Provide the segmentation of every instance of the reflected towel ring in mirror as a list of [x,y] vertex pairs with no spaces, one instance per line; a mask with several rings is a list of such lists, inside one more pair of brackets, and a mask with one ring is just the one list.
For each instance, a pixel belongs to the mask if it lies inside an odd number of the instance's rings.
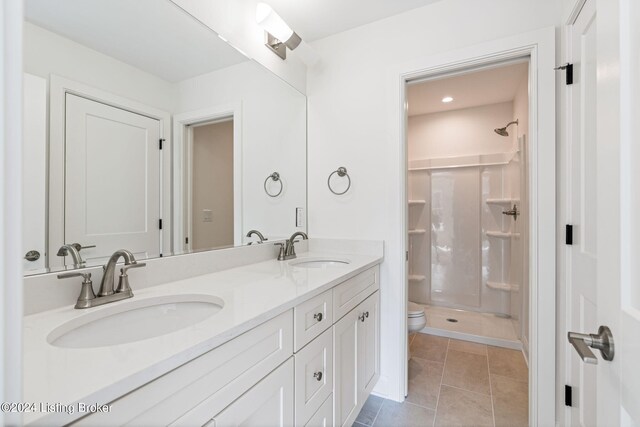
[[[280,195],[282,193],[283,189],[283,183],[278,172],[274,172],[266,178],[264,182],[264,189],[266,194],[271,197],[276,197]],[[272,180],[275,182],[279,182],[280,184],[280,188],[278,192],[274,194],[269,192],[267,188],[267,184],[270,178]]]
[[[350,188],[351,184],[351,180],[349,174],[348,176],[347,169],[344,167],[339,167],[338,169],[332,172],[329,176],[327,181],[328,187],[333,194],[338,195],[342,195],[346,193]],[[346,176],[348,180],[348,184],[346,189],[345,190],[341,192],[337,192],[332,188],[331,183],[331,179],[334,174],[336,174],[340,177],[344,177]]]

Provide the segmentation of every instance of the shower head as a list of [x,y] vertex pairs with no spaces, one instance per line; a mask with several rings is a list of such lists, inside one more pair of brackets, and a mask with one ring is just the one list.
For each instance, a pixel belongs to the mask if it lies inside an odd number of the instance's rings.
[[506,129],[511,125],[514,124],[518,125],[518,119],[516,119],[516,120],[509,123],[505,126],[501,128],[497,128],[493,131],[500,135],[505,137],[510,135],[509,134]]

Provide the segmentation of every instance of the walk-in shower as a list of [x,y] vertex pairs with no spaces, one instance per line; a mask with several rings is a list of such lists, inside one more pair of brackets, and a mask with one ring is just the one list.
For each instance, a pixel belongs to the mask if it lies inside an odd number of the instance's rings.
[[[514,348],[527,348],[528,300],[528,194],[527,171],[528,63],[523,62],[438,80],[420,82],[408,87],[409,114],[408,121],[408,299],[425,307],[427,325],[423,332]],[[445,104],[428,101],[441,99],[440,90],[452,91],[456,86],[476,88],[469,94],[451,95],[455,101]],[[494,71],[505,76],[499,92],[485,82],[495,80]],[[508,123],[503,127],[494,129],[496,122]]]

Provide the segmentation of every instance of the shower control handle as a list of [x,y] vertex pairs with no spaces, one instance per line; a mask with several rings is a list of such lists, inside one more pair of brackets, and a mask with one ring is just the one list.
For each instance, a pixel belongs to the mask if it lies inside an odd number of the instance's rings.
[[517,218],[520,214],[520,212],[517,208],[517,206],[518,205],[514,204],[512,209],[511,210],[503,211],[502,214],[515,217],[514,218],[514,220],[517,220]]

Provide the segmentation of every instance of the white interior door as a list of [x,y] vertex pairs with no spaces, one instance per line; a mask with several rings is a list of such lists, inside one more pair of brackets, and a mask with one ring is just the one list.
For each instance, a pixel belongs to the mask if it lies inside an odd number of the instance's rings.
[[[571,199],[570,218],[574,223],[574,240],[569,257],[569,329],[575,332],[596,334],[600,325],[610,327],[614,343],[613,359],[607,362],[599,351],[593,350],[598,364],[586,365],[570,347],[570,381],[576,390],[571,416],[572,425],[640,425],[640,375],[637,364],[640,359],[640,292],[638,266],[640,228],[636,223],[640,193],[637,169],[638,151],[637,140],[630,144],[632,132],[620,132],[638,124],[638,102],[630,95],[631,81],[637,81],[640,70],[637,49],[640,45],[631,34],[631,24],[626,28],[620,24],[628,18],[629,13],[620,13],[621,6],[630,12],[638,6],[633,1],[623,0],[617,1],[587,0],[571,30],[572,58],[576,80],[571,91],[572,118],[571,161],[569,192]],[[625,60],[636,57],[636,75],[631,75],[631,63]],[[640,93],[635,83],[636,96]]]
[[162,217],[160,201],[161,188],[159,139],[160,135],[160,121],[71,94],[66,94],[65,159],[65,244],[79,243],[83,246],[96,246],[81,250],[83,259],[92,263],[102,262],[115,251],[122,248],[130,250],[139,258],[158,256],[161,252],[159,221]]
[[[568,287],[569,314],[568,330],[592,334],[598,329],[596,268],[597,262],[597,176],[596,165],[597,159],[596,110],[597,76],[596,61],[597,37],[595,0],[588,0],[571,30],[571,58],[574,68],[574,83],[570,86],[571,122],[571,135],[569,155],[569,188],[570,206],[568,212],[568,220],[573,226],[573,242],[568,251]],[[568,342],[566,342],[569,359],[569,382],[573,389],[573,402],[571,418],[572,425],[596,425],[596,366],[584,363]]]

